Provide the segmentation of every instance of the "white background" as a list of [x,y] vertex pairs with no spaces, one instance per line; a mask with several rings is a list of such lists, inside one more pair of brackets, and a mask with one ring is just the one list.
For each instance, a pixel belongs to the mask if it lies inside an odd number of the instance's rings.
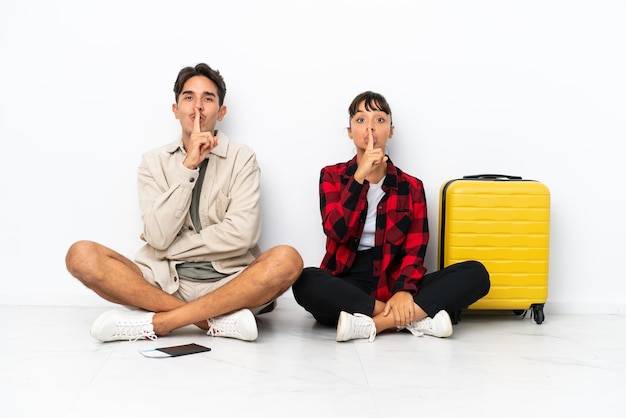
[[82,238],[98,241],[131,258],[139,247],[141,227],[136,192],[136,171],[142,152],[174,140],[181,130],[171,111],[173,82],[180,68],[203,61],[221,70],[228,86],[226,101],[229,111],[220,128],[235,141],[247,143],[256,151],[262,168],[263,248],[288,243],[301,251],[307,265],[318,265],[324,245],[318,206],[318,177],[321,166],[351,159],[354,149],[346,134],[348,105],[355,95],[367,89],[383,93],[392,106],[395,134],[388,147],[395,164],[424,181],[430,210],[431,241],[426,267],[436,269],[438,192],[443,181],[468,174],[501,172],[543,181],[552,191],[549,312],[625,313],[626,309],[626,276],[620,265],[625,256],[624,140],[626,136],[626,7],[622,1],[594,0],[491,1],[357,0],[282,1],[86,1],[3,0],[0,6],[0,137],[2,146],[0,171],[1,304],[83,305],[94,306],[106,304],[71,277],[65,269],[64,254],[71,243]]

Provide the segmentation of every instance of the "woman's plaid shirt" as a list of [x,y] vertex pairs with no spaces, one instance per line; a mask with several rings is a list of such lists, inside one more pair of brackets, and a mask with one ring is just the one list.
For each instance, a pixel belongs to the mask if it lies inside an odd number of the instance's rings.
[[[377,289],[371,293],[378,300],[385,302],[396,292],[403,290],[416,294],[417,284],[426,272],[423,264],[429,236],[425,195],[422,181],[405,173],[391,163],[390,158],[387,162],[387,172],[382,188],[385,194],[378,205],[376,224],[373,275],[379,277]],[[337,277],[348,273],[354,261],[364,226],[367,210],[367,194],[370,182],[358,183],[353,176],[357,168],[356,157],[347,162],[325,167],[321,170],[319,190],[320,194],[320,207],[324,232],[326,236],[326,253],[320,267],[330,271]]]

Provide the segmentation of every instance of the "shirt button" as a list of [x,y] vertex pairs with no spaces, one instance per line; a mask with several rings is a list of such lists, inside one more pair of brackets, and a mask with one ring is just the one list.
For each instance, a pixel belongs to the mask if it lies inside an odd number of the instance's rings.
[[191,183],[192,183],[196,180],[194,178],[190,178],[189,181]]
[[190,226],[187,228],[191,231],[194,229],[192,228],[194,227]]
[[174,282],[175,282],[179,279],[176,277],[173,278]]

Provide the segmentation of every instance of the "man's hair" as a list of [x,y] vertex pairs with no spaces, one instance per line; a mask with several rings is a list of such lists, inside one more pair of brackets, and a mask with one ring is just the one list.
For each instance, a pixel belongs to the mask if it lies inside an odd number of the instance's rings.
[[348,109],[349,113],[349,123],[358,110],[358,107],[361,102],[364,102],[365,109],[369,111],[381,111],[385,113],[390,116],[390,120],[392,125],[392,115],[390,107],[384,96],[378,93],[370,91],[366,91],[356,96],[353,100]]
[[193,67],[189,66],[182,69],[180,71],[174,85],[175,100],[177,104],[184,85],[189,79],[195,76],[204,76],[216,84],[218,91],[219,106],[223,105],[226,92],[226,86],[223,78],[218,70],[213,69],[208,65],[204,63],[200,63]]

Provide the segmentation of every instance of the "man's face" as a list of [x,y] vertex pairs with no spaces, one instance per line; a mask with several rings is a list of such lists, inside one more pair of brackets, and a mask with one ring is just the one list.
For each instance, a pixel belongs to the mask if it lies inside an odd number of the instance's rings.
[[183,138],[189,138],[193,129],[197,109],[200,115],[200,127],[202,132],[213,132],[218,121],[221,121],[226,113],[226,106],[219,106],[218,90],[216,85],[206,77],[202,76],[194,76],[186,81],[178,98],[178,103],[173,105],[172,108],[176,118],[180,121],[183,133]]

